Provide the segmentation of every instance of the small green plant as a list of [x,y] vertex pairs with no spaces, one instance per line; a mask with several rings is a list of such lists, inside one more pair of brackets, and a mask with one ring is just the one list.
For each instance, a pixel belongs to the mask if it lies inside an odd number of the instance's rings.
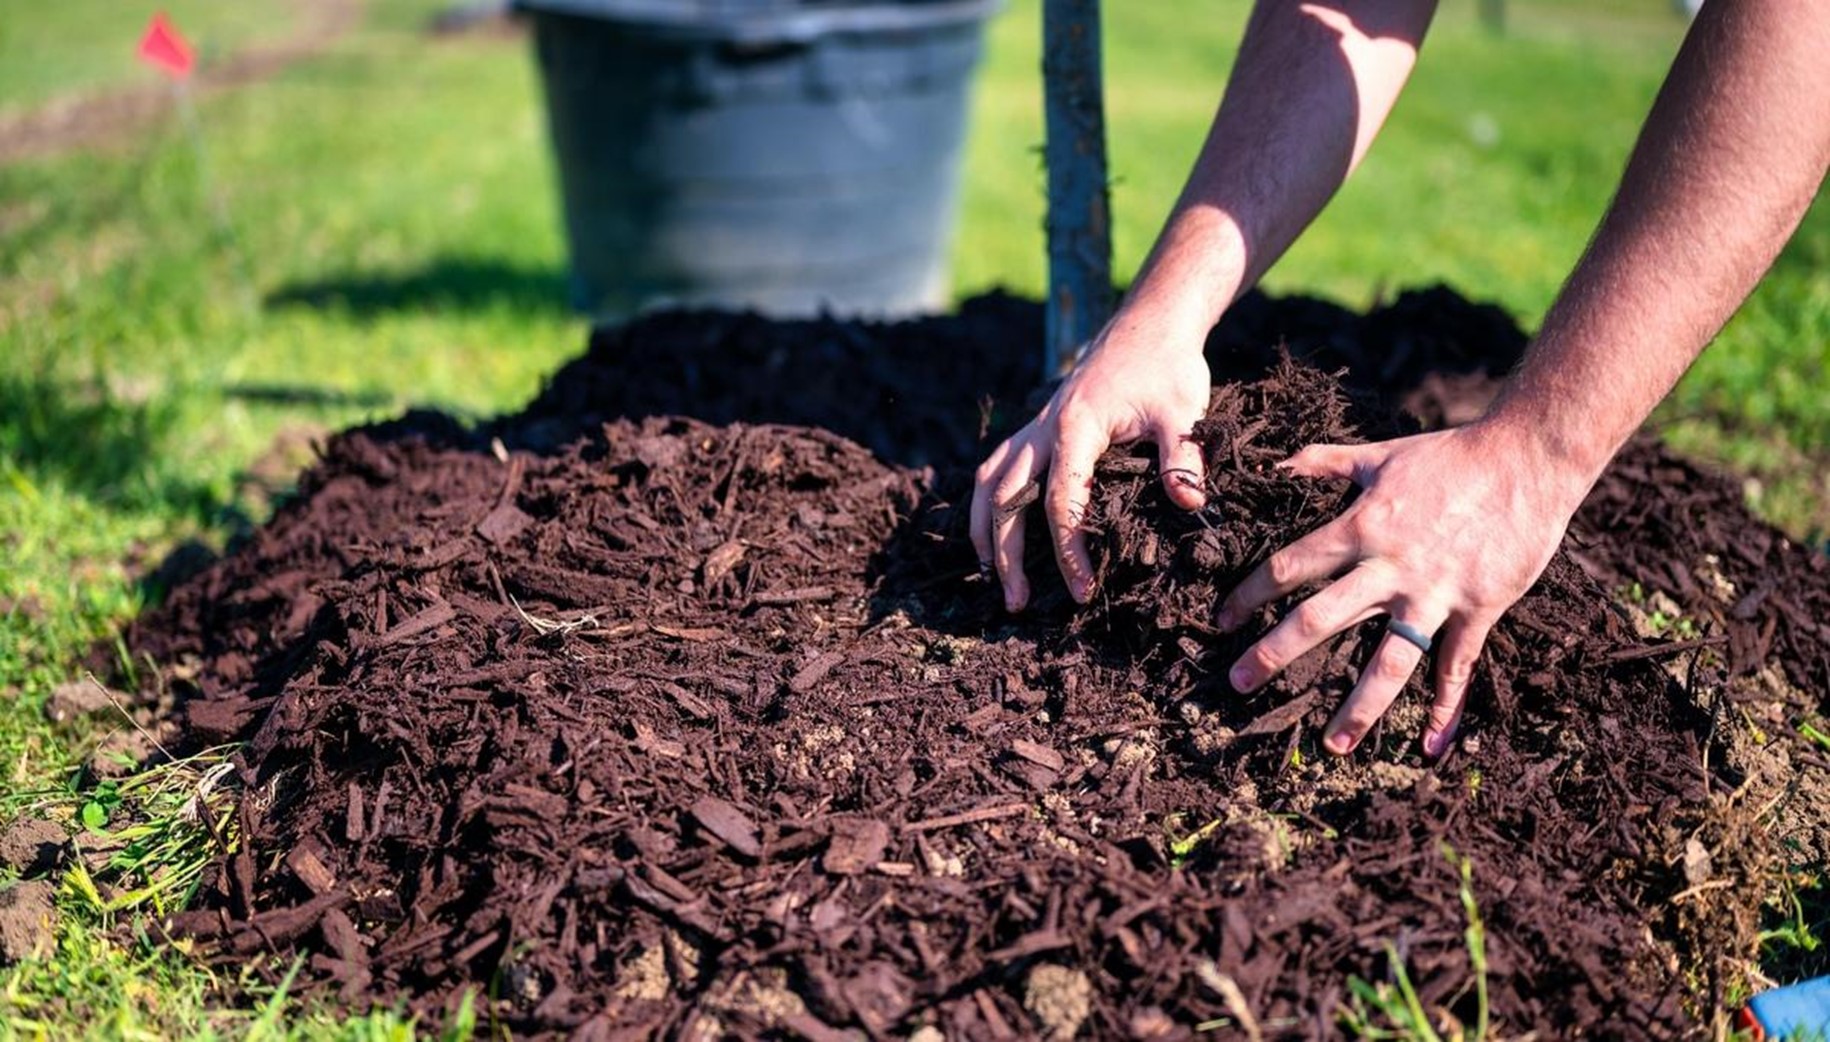
[[1405,968],[1403,960],[1388,941],[1384,947],[1393,980],[1389,982],[1370,983],[1356,975],[1349,979],[1349,988],[1352,999],[1340,1015],[1343,1026],[1356,1038],[1368,1040],[1401,1040],[1405,1042],[1442,1042],[1441,1037],[1432,1026]]
[[1768,899],[1770,925],[1759,933],[1763,966],[1770,966],[1785,975],[1779,979],[1814,976],[1830,969],[1830,950],[1826,950],[1826,938],[1830,936],[1830,893],[1826,892],[1824,877],[1812,871],[1796,871],[1784,876],[1776,894]]
[[1816,725],[1811,721],[1807,720],[1799,722],[1798,729],[1799,734],[1809,742],[1830,753],[1830,734]]
[[1209,821],[1186,835],[1179,837],[1175,837],[1173,826],[1181,821],[1179,814],[1171,820],[1169,846],[1172,868],[1181,868],[1199,847],[1204,842],[1212,836],[1224,823],[1224,819],[1217,818]]
[[1665,598],[1655,598],[1639,581],[1631,581],[1617,591],[1620,600],[1645,612],[1646,625],[1654,636],[1670,636],[1684,641],[1699,637],[1700,631],[1694,619],[1660,606],[1658,601],[1668,606],[1670,602]]
[[[1349,978],[1350,1001],[1339,1013],[1340,1024],[1355,1038],[1385,1042],[1446,1042],[1431,1021],[1396,949],[1388,942],[1383,945],[1392,979],[1374,984],[1356,976]],[[1456,1026],[1447,1042],[1486,1042],[1489,1030],[1489,1007],[1484,925],[1472,887],[1472,864],[1445,841],[1441,847],[1442,853],[1459,872],[1459,897],[1468,922],[1463,938],[1469,954],[1477,1017],[1471,1030]]]
[[83,907],[104,917],[144,909],[161,916],[184,908],[193,897],[208,865],[220,853],[235,849],[232,747],[221,747],[156,765],[124,779],[102,781],[88,791],[46,790],[28,794],[21,804],[70,814],[83,829],[73,839],[78,852],[64,875],[63,889]]
[[1686,616],[1670,614],[1662,610],[1655,610],[1648,616],[1648,623],[1655,635],[1669,635],[1681,640],[1695,639],[1700,634],[1694,620]]

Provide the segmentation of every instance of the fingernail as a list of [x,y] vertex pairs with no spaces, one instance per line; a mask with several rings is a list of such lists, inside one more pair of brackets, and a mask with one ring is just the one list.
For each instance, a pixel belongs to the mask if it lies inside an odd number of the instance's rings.
[[1439,758],[1446,754],[1452,745],[1455,735],[1453,731],[1446,730],[1429,733],[1426,737],[1424,745],[1426,753],[1430,758]]
[[1353,749],[1353,738],[1347,731],[1337,731],[1325,739],[1324,745],[1332,753],[1336,755],[1345,755]]
[[1216,615],[1215,624],[1218,629],[1224,633],[1229,633],[1236,629],[1240,622],[1231,609],[1224,608]]
[[1242,664],[1236,664],[1229,673],[1229,679],[1233,687],[1241,693],[1249,693],[1256,685],[1253,671],[1248,667]]

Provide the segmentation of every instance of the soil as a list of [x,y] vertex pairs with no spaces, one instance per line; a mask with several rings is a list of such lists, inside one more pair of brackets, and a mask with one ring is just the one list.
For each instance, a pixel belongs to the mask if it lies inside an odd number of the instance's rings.
[[39,878],[0,885],[0,969],[27,960],[48,958],[55,948],[56,909],[54,903],[56,888],[51,882]]
[[[472,430],[425,412],[336,436],[271,523],[130,628],[129,647],[165,664],[193,745],[243,738],[240,845],[216,867],[200,906],[167,924],[228,959],[307,950],[312,979],[354,1003],[399,1001],[434,1014],[479,987],[494,1018],[518,1033],[608,1037],[1194,1038],[1197,1024],[1247,1038],[1332,1037],[1355,980],[1388,983],[1400,962],[1438,1024],[1490,1017],[1505,1034],[1634,1039],[1702,1036],[1755,951],[1759,904],[1784,859],[1749,791],[1792,792],[1761,753],[1823,691],[1826,564],[1757,522],[1717,479],[1643,441],[1607,475],[1542,580],[1496,629],[1477,677],[1467,735],[1441,763],[1416,755],[1424,699],[1417,685],[1353,757],[1321,754],[1317,731],[1367,655],[1378,624],[1341,636],[1254,696],[1231,691],[1223,668],[1272,618],[1223,637],[1209,623],[1219,596],[1267,553],[1336,513],[1352,491],[1268,467],[1311,441],[1374,437],[1467,418],[1525,343],[1507,316],[1438,288],[1359,315],[1314,300],[1249,297],[1209,343],[1216,385],[1201,442],[1214,509],[1190,515],[1169,507],[1147,462],[1118,450],[1101,463],[1095,506],[1104,595],[1081,613],[1049,582],[1023,617],[1006,617],[961,536],[971,465],[1033,405],[1034,368],[1013,346],[1040,342],[1040,308],[1006,296],[969,301],[959,315],[886,326],[676,313],[605,332],[524,411]],[[1642,582],[1703,621],[1694,639],[1644,638],[1614,594]],[[1729,704],[1776,725],[1752,741]],[[1809,750],[1787,744],[1788,770],[1816,772]],[[1792,826],[1821,838],[1821,808]]]
[[63,861],[70,848],[70,836],[65,828],[52,821],[22,816],[0,830],[0,868],[24,877],[37,875],[52,871]]

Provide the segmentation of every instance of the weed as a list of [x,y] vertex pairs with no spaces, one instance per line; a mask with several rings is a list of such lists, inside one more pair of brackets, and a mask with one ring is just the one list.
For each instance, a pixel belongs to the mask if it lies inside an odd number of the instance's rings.
[[1174,833],[1174,826],[1179,824],[1180,816],[1176,815],[1169,824],[1169,848],[1171,856],[1170,862],[1173,868],[1182,868],[1196,850],[1224,824],[1224,819],[1217,818],[1207,822],[1188,834],[1177,838]]
[[[1446,1042],[1429,1017],[1399,953],[1388,941],[1384,946],[1391,980],[1373,983],[1354,975],[1349,981],[1350,1000],[1339,1013],[1340,1024],[1357,1039],[1399,1042]],[[1447,1042],[1485,1042],[1489,1032],[1489,1008],[1484,925],[1472,887],[1472,863],[1444,841],[1440,852],[1459,872],[1459,897],[1468,922],[1463,935],[1469,956],[1476,1007],[1476,1021],[1471,1031],[1456,1023]]]
[[1830,753],[1830,734],[1809,720],[1799,722],[1798,729],[1801,736],[1811,743]]

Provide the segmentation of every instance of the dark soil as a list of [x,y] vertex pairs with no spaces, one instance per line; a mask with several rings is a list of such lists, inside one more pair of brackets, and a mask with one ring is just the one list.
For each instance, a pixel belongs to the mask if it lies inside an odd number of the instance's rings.
[[[903,1037],[929,1024],[949,1038],[1194,1037],[1196,1024],[1225,1020],[1236,1037],[1333,1037],[1353,978],[1386,983],[1400,959],[1433,1016],[1478,1019],[1466,896],[1478,907],[1491,1017],[1508,1034],[1637,1039],[1695,1035],[1752,953],[1758,906],[1779,855],[1737,793],[1761,761],[1717,755],[1736,723],[1711,694],[1771,667],[1823,693],[1826,565],[1751,518],[1720,481],[1641,443],[1607,476],[1542,581],[1493,634],[1465,740],[1439,765],[1417,759],[1420,690],[1351,758],[1319,754],[1316,732],[1369,652],[1371,631],[1346,634],[1252,697],[1230,691],[1223,669],[1254,634],[1220,637],[1207,622],[1220,594],[1273,549],[1335,513],[1351,491],[1268,468],[1311,440],[1373,437],[1467,417],[1525,341],[1505,315],[1434,289],[1361,317],[1316,301],[1249,298],[1213,336],[1214,403],[1200,431],[1215,509],[1188,515],[1168,507],[1147,464],[1109,454],[1096,495],[1104,596],[1083,614],[1042,581],[1034,611],[1006,618],[960,535],[969,468],[998,433],[1024,418],[1040,309],[1005,297],[970,302],[959,316],[885,326],[675,314],[604,334],[524,412],[473,431],[427,413],[338,436],[275,520],[132,627],[129,646],[171,667],[194,743],[245,737],[239,852],[223,860],[200,907],[170,924],[230,958],[307,949],[313,976],[350,999],[448,1009],[471,986],[514,1031],[649,1036]],[[1642,639],[1612,592],[1632,580],[1674,596],[1703,626],[1691,643]],[[1778,719],[1810,707],[1750,688],[1739,703]],[[1698,574],[1712,554],[1734,598]]]

